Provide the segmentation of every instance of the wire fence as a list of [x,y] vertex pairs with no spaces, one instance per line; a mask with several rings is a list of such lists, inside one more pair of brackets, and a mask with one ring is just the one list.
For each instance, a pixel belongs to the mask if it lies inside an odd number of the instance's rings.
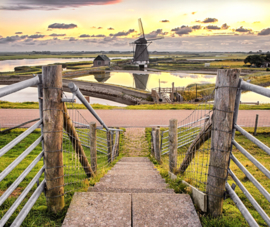
[[[197,109],[192,112],[187,118],[178,123],[177,134],[177,168],[180,172],[184,172],[183,175],[184,180],[193,186],[206,193],[206,187],[210,150],[210,146],[211,142],[209,139],[209,130],[207,131],[211,117],[212,111],[209,103],[205,102],[207,103],[200,104]],[[169,130],[161,131],[161,147],[162,163],[168,163],[168,169],[169,167],[169,148],[170,144],[169,137]],[[202,132],[204,134],[201,138]]]
[[[80,112],[80,110],[78,110],[73,107],[74,103],[66,103],[67,108],[66,109],[67,113],[65,112],[63,114],[70,118],[70,122],[64,123],[63,136],[63,155],[64,177],[64,192],[65,194],[79,189],[85,186],[85,182],[92,175],[92,171],[98,174],[104,170],[119,154],[115,146],[119,144],[119,135],[115,135],[120,132],[113,130],[108,132],[103,129],[96,129],[96,147],[97,153],[95,157],[91,157],[91,147],[90,140],[91,142],[90,123],[84,117]],[[93,158],[96,159],[97,166],[93,168],[92,162],[93,164]],[[109,142],[108,141],[108,134],[110,135]]]

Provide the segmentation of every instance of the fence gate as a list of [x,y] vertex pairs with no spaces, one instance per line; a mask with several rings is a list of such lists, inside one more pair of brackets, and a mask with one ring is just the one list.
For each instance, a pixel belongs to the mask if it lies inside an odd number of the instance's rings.
[[[63,91],[62,84],[62,66],[45,66],[41,75],[16,84],[10,85],[0,89],[0,98],[28,87],[38,86],[39,110],[40,117],[37,122],[25,130],[21,130],[22,133],[0,149],[0,159],[7,157],[7,163],[1,163],[0,170],[0,189],[4,191],[0,198],[0,208],[3,215],[0,216],[0,227],[2,227],[6,224],[13,226],[20,226],[40,196],[44,192],[46,199],[48,209],[56,213],[64,207],[65,203],[64,198],[65,194],[80,188],[84,185],[84,181],[98,173],[98,171],[104,172],[104,168],[110,164],[119,154],[120,129],[108,128],[89,104],[74,83],[69,84],[70,89],[73,94],[73,99],[68,99]],[[81,112],[74,107],[74,98],[75,96],[83,103],[88,110],[88,114],[92,114],[101,125],[101,127],[96,127],[96,122],[88,122]],[[22,148],[14,147],[31,134],[39,135],[28,148],[21,152]],[[14,202],[8,197],[19,187],[25,188]],[[31,179],[29,184],[25,186],[25,181]],[[15,219],[10,217],[14,214],[18,214]],[[12,129],[7,125],[8,130],[3,133]],[[11,225],[10,218],[14,220]],[[16,154],[17,157],[10,161]],[[5,154],[11,154],[11,158]],[[19,208],[21,212],[16,212]]]

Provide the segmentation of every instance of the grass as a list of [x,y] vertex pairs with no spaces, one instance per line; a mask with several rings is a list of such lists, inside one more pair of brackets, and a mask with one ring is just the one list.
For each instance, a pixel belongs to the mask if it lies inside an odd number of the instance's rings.
[[[113,163],[109,165],[106,162],[108,158],[98,152],[98,171],[95,177],[88,179],[80,167],[80,165],[76,165],[76,157],[72,153],[64,152],[64,164],[68,166],[64,168],[65,174],[70,176],[65,176],[65,183],[79,180],[79,182],[65,186],[65,192],[75,188],[78,191],[82,192],[87,191],[88,187],[95,185],[106,172],[116,163],[118,159],[122,157],[123,138],[123,134],[121,134],[120,145],[120,156]],[[74,192],[75,191],[65,194],[65,206],[61,213],[55,214],[47,210],[46,203],[46,199],[43,193],[39,198],[24,221],[22,226],[61,226],[68,208],[72,199]],[[0,173],[11,163],[32,143],[40,136],[40,130],[36,130],[7,153],[0,158],[1,165],[0,166]],[[42,150],[41,144],[39,145],[0,183],[0,196],[9,187]],[[39,169],[43,166],[43,161],[40,161],[35,167],[27,176],[0,208],[0,220],[36,174]],[[24,129],[15,129],[9,133],[1,134],[0,141],[0,149],[26,130]],[[17,215],[36,188],[36,185],[33,188],[14,213],[10,218],[5,226],[10,226]],[[99,137],[105,138],[106,134],[99,130],[97,132]],[[70,144],[66,142],[62,144],[65,151]],[[86,154],[90,154],[89,149],[84,148]],[[44,177],[42,174],[41,181]]]
[[[208,227],[222,226],[227,227],[233,227],[237,226],[241,227],[245,226],[249,226],[232,200],[229,198],[224,201],[222,217],[216,218],[212,218],[202,212],[198,212],[203,226]],[[239,168],[232,162],[231,163],[230,168],[268,215],[270,215],[270,208],[269,203],[250,181],[245,176]],[[238,132],[236,132],[236,141],[242,146],[262,164],[266,169],[270,170],[270,156],[264,152]],[[178,175],[178,178],[172,188],[182,187],[180,179],[184,179],[193,185],[200,188],[200,185],[196,185],[196,181],[192,181],[191,178],[199,179],[199,175],[196,176],[196,172],[208,172],[206,167],[203,171],[200,166],[204,163],[209,160],[209,156],[205,151],[195,155],[195,164],[198,163],[194,177],[194,170],[191,176],[193,166],[191,165],[187,170],[189,173],[182,175]],[[269,193],[270,191],[270,183],[268,178],[239,151],[233,148],[233,154],[260,183]],[[245,196],[237,186],[235,191],[260,226],[268,226],[259,215]],[[270,134],[270,128],[258,128],[258,133],[256,138],[268,146],[270,146],[270,142],[269,138]],[[168,157],[161,156],[163,162],[160,166],[156,163],[158,169],[162,172],[168,172]],[[147,128],[145,133],[150,145],[151,129]],[[178,150],[178,154],[180,154],[188,149],[188,145],[186,147]],[[245,128],[249,133],[253,132],[254,128]],[[231,185],[233,181],[230,176],[227,181]],[[181,191],[187,191],[187,188]]]
[[[183,103],[179,104],[150,104],[136,105],[132,105],[124,107],[112,106],[108,105],[96,104],[91,104],[91,106],[95,109],[100,109],[111,110],[115,109],[130,110],[194,110],[198,108],[199,103],[197,104],[186,103]],[[40,108],[38,102],[21,102],[23,103],[15,102],[16,103],[4,101],[0,101],[0,109],[36,109]],[[270,110],[270,104],[250,105],[241,104],[240,106],[240,110]],[[77,109],[86,109],[84,105],[80,104],[73,104],[72,108]],[[209,105],[209,109],[213,107],[213,105]]]

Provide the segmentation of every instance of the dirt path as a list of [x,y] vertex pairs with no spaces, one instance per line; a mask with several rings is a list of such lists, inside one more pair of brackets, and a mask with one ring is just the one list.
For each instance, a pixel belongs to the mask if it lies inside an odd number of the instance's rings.
[[147,156],[148,152],[148,144],[145,137],[145,129],[143,128],[127,128],[125,133],[124,136],[124,143],[125,145],[123,149],[123,153],[125,157],[140,157]]

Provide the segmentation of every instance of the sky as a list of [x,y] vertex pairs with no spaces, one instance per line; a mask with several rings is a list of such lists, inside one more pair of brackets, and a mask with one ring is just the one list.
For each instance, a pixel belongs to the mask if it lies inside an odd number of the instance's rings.
[[163,39],[153,41],[149,47],[149,51],[183,51],[210,52],[263,51],[270,51],[270,0],[264,0],[184,0],[54,0],[0,0],[0,52],[9,51],[127,51],[134,49],[130,43],[136,40],[141,35],[137,19],[141,18],[146,38],[152,38],[163,37]]

